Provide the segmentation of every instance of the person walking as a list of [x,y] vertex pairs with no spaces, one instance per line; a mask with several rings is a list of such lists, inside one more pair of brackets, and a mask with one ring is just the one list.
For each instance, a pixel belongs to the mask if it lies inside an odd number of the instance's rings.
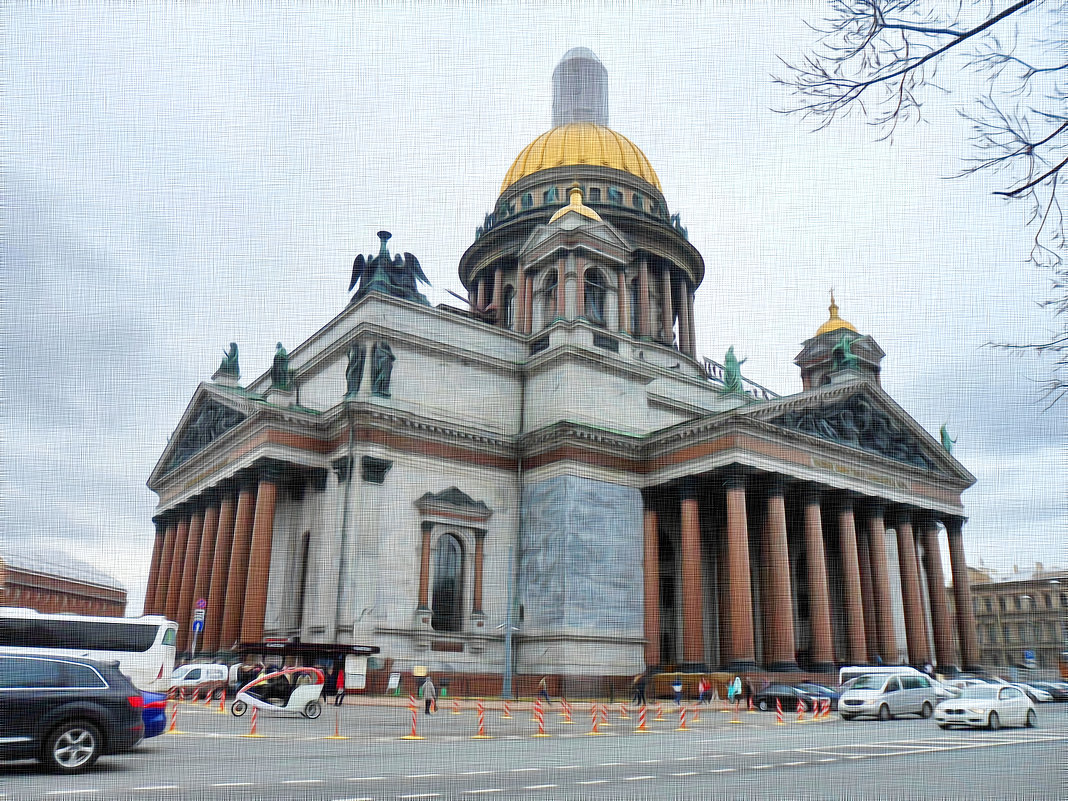
[[635,705],[643,706],[647,704],[646,695],[646,688],[648,673],[649,672],[645,671],[636,675],[633,681],[633,701]]
[[706,694],[708,693],[709,683],[705,676],[702,675],[698,683],[698,697],[697,702],[698,704],[706,702]]
[[324,681],[323,694],[326,699],[335,699],[337,691],[338,681],[338,670],[335,665],[331,665],[324,673]]
[[435,685],[428,674],[419,692],[423,695],[425,706],[425,714],[430,716],[433,704],[436,700],[437,692]]
[[673,690],[675,703],[677,707],[682,705],[681,704],[683,685],[681,677],[677,677],[673,680],[672,689]]
[[337,707],[343,704],[345,693],[345,679],[343,670],[339,668],[338,670],[336,682],[337,682],[337,690],[334,702]]
[[548,705],[552,703],[552,702],[547,691],[547,676],[542,676],[538,685],[538,696],[544,699]]

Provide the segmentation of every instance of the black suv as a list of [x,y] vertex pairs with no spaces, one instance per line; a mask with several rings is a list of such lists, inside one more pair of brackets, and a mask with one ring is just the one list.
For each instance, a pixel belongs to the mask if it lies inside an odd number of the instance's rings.
[[142,739],[144,732],[142,719],[143,695],[119,670],[117,663],[107,664],[80,658],[24,655],[0,652],[0,759],[21,759],[36,758],[60,772],[72,773],[88,769],[101,754],[112,754],[131,749]]

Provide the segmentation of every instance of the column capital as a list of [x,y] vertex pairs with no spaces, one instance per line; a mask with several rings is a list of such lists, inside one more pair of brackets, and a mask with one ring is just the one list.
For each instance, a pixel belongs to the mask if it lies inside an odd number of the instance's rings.
[[850,490],[840,490],[835,492],[834,496],[835,502],[838,506],[840,511],[853,511],[860,500],[862,496],[855,492]]
[[907,505],[899,504],[889,504],[887,507],[887,517],[890,522],[890,527],[895,529],[898,525],[907,524],[911,525],[914,517],[914,512],[913,508]]
[[266,481],[275,484],[279,484],[285,480],[293,471],[293,466],[289,463],[275,459],[265,458],[257,461],[253,466],[256,476],[257,482],[262,481]]
[[208,507],[213,506],[217,506],[221,497],[221,491],[217,485],[204,490],[200,495],[199,498],[202,508],[206,509]]
[[820,504],[822,495],[825,490],[823,486],[817,482],[802,482],[800,487],[802,500],[805,505]]
[[694,500],[698,498],[698,484],[697,479],[693,476],[687,476],[677,481],[677,490],[680,500]]
[[963,526],[966,521],[966,518],[959,516],[946,516],[941,519],[947,531],[947,535],[954,536],[961,536]]
[[863,503],[864,509],[869,516],[876,517],[885,518],[888,505],[886,501],[880,498],[866,498]]
[[778,473],[766,473],[761,476],[768,497],[781,496],[785,494],[786,488],[786,476]]
[[420,527],[422,533],[427,534],[431,532],[433,528],[435,522],[423,520]]
[[746,470],[738,465],[731,465],[722,472],[723,487],[728,490],[737,489],[746,489],[748,475]]
[[487,530],[482,528],[473,528],[472,531],[477,542],[485,541],[484,540],[487,534]]

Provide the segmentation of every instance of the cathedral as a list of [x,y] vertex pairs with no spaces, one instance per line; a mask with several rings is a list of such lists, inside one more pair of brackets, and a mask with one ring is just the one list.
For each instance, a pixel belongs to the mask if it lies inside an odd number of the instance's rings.
[[[657,173],[637,145],[608,126],[607,70],[592,52],[580,47],[566,53],[553,73],[552,127],[519,152],[458,267],[466,301],[432,307],[419,289],[425,278],[415,255],[391,255],[390,233],[353,265],[351,300],[315,334],[289,351],[279,343],[271,371],[243,382],[234,345],[213,378],[199,384],[147,484],[160,497],[145,609],[180,622],[179,651],[190,650],[196,608],[204,608],[198,653],[239,658],[266,642],[372,645],[378,649],[367,672],[443,672],[496,694],[516,678],[549,676],[560,689],[632,676],[644,670],[822,672],[841,664],[934,664],[943,672],[977,666],[979,653],[962,540],[962,493],[975,479],[951,454],[951,441],[930,436],[880,386],[883,350],[840,315],[832,296],[827,319],[795,357],[804,390],[785,397],[747,380],[731,350],[722,364],[697,356],[694,298],[705,276],[705,262],[663,194]],[[944,575],[940,544],[945,530],[951,576]]]

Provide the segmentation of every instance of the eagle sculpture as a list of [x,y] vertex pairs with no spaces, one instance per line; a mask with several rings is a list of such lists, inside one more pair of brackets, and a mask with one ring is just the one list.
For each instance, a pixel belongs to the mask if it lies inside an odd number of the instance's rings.
[[380,231],[377,235],[381,241],[380,252],[375,256],[364,257],[361,253],[354,261],[349,292],[359,283],[359,287],[349,303],[355,303],[374,290],[391,296],[429,306],[428,300],[418,289],[418,283],[430,284],[422,270],[417,259],[409,252],[391,257],[387,244],[392,235],[386,231]]

